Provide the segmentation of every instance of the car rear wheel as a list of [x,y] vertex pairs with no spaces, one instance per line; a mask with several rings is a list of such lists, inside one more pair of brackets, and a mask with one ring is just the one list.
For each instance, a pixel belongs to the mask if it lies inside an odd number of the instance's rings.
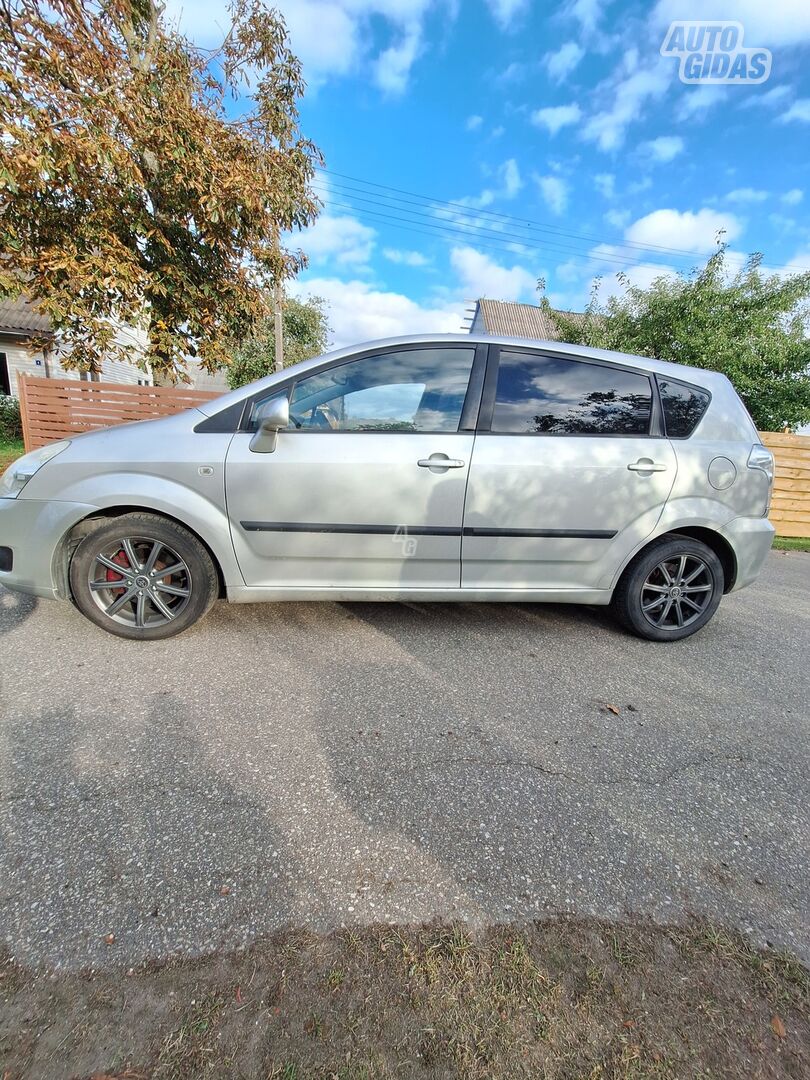
[[131,639],[154,640],[175,636],[188,628],[206,613],[218,594],[217,573],[208,551],[194,535],[177,523],[157,515],[136,513],[123,515],[103,524],[84,537],[73,555],[70,567],[70,584],[75,603],[86,617],[110,633]]
[[724,575],[722,565],[716,554],[706,545],[687,536],[672,534],[654,542],[634,560],[625,571],[614,593],[611,606],[614,614],[621,623],[640,636],[655,641],[679,640],[690,636],[706,625],[717,609],[724,591]]

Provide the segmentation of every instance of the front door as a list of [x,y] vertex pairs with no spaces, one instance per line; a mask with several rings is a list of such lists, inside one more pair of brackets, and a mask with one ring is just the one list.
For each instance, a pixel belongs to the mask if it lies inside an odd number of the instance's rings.
[[566,590],[610,588],[616,570],[655,527],[673,484],[678,463],[669,441],[656,433],[658,428],[651,376],[621,366],[503,347],[488,371],[481,425],[473,454],[464,521],[462,585],[474,589]]
[[[484,350],[473,346],[411,346],[364,354],[292,380],[284,391],[289,395],[291,423],[278,437],[274,452],[261,454],[251,450],[251,421],[233,437],[226,461],[226,490],[235,551],[247,586],[283,589],[458,589],[460,585],[460,551],[464,496],[472,451],[478,402],[470,388],[472,371],[484,363]],[[252,402],[254,412],[270,394]]]

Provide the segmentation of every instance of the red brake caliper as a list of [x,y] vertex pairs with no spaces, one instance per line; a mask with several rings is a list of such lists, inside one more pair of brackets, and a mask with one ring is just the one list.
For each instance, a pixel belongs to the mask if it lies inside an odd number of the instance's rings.
[[[123,550],[119,550],[112,558],[113,562],[125,568],[130,568],[130,564],[128,558]],[[113,582],[118,582],[119,578],[111,568],[107,568],[106,573],[106,580]],[[120,596],[126,590],[122,588],[114,591]]]

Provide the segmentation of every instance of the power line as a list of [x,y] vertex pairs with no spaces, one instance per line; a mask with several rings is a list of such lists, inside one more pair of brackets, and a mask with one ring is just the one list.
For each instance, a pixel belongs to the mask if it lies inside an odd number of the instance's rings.
[[[472,213],[512,223],[521,228],[548,232],[590,243],[609,243],[614,246],[626,247],[641,251],[655,251],[692,258],[702,258],[704,253],[691,250],[644,244],[634,241],[622,241],[617,245],[612,241],[582,233],[572,232],[552,223],[543,222],[528,218],[521,218],[484,208],[474,208],[462,202],[440,199],[360,179],[321,168],[317,171],[349,180],[354,184],[364,185],[359,190],[369,187],[377,188],[406,196],[412,196],[417,205],[427,203],[463,211],[468,214]],[[399,199],[395,201],[408,202],[412,199]]]
[[[456,241],[463,240],[470,244],[505,254],[541,254],[551,252],[557,252],[574,257],[594,261],[593,257],[581,252],[551,244],[540,245],[519,239],[511,240],[505,235],[502,243],[494,243],[481,231],[458,228],[451,225],[433,224],[369,209],[361,208],[349,203],[333,201],[329,204],[335,208],[352,211],[364,219],[389,224],[394,228],[427,236]],[[633,260],[604,255],[599,257],[621,268],[634,265]],[[668,268],[662,263],[662,270]]]
[[[325,179],[326,187],[320,189],[328,193],[335,190],[344,197],[421,217],[440,217],[441,207],[482,219],[492,219],[493,226],[508,223],[512,228],[532,232],[542,232],[584,243],[606,245],[615,250],[610,253],[581,252],[577,249],[545,244],[546,249],[567,252],[575,257],[591,261],[598,260],[623,265],[634,265],[639,259],[632,252],[666,255],[671,258],[704,261],[707,253],[630,241],[614,241],[584,233],[577,233],[546,222],[522,218],[482,208],[472,208],[464,203],[432,197],[321,168],[316,171],[327,177],[335,177],[352,182],[348,184]],[[526,237],[522,236],[517,240],[507,239],[512,251],[517,243],[540,251],[544,242],[538,237],[531,237],[538,242],[534,244]],[[398,204],[408,204],[425,209],[434,209],[433,214],[425,214]],[[482,228],[457,219],[457,224],[472,229]],[[482,230],[480,235],[493,235],[497,230]],[[381,194],[368,188],[395,193],[392,195]],[[763,265],[763,269],[772,271],[780,268]],[[810,270],[810,267],[796,266],[797,271]],[[356,207],[356,213],[370,212]],[[498,231],[497,235],[506,238],[507,234]],[[627,253],[623,255],[619,249],[625,249]]]
[[[639,259],[616,252],[584,252],[579,249],[561,244],[522,236],[511,237],[509,233],[488,229],[456,219],[437,219],[434,215],[409,210],[381,201],[355,197],[355,202],[346,203],[330,199],[330,206],[351,210],[361,216],[366,215],[374,219],[402,222],[411,222],[424,227],[418,231],[426,235],[439,235],[459,237],[478,243],[481,236],[487,241],[496,240],[497,244],[488,246],[514,254],[516,250],[544,252],[553,251],[592,261],[600,261],[624,267],[635,265]],[[409,217],[386,213],[388,210],[400,210]],[[356,206],[357,201],[368,206]],[[338,191],[345,198],[352,198]]]

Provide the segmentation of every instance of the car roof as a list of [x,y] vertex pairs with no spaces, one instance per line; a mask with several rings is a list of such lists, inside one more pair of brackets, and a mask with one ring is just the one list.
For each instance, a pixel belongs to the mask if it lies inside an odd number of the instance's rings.
[[212,415],[294,376],[338,360],[369,352],[388,350],[397,346],[420,344],[430,345],[459,344],[475,345],[481,343],[532,349],[556,355],[599,360],[692,383],[714,391],[727,382],[723,375],[704,369],[616,351],[601,349],[555,341],[471,333],[407,335],[370,341],[334,350],[286,368],[215,399],[198,404],[195,408],[207,415]]

